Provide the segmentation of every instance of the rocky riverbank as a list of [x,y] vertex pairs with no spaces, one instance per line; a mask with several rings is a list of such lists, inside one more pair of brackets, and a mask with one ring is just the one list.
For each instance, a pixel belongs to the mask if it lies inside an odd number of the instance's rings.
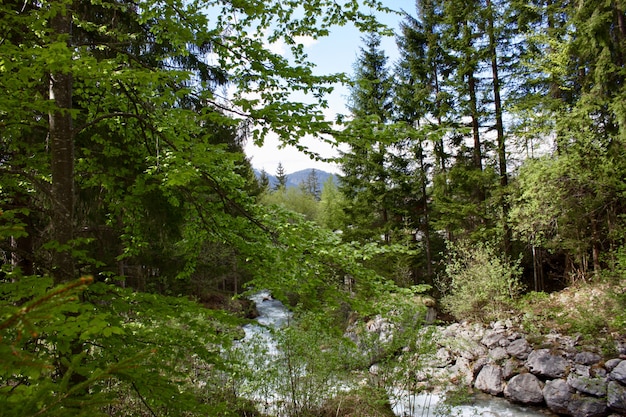
[[[433,353],[419,356],[414,372],[418,380],[428,387],[437,387],[444,391],[454,386],[467,386],[495,396],[502,396],[515,403],[545,407],[554,413],[577,417],[613,416],[626,415],[626,344],[617,341],[612,357],[605,357],[598,348],[583,342],[578,338],[553,333],[531,340],[509,321],[500,321],[487,327],[473,323],[456,323],[445,326],[427,326],[423,334],[436,344]],[[375,318],[366,326],[370,332],[380,332],[380,339],[386,339],[384,319]],[[376,373],[376,364],[371,370]]]

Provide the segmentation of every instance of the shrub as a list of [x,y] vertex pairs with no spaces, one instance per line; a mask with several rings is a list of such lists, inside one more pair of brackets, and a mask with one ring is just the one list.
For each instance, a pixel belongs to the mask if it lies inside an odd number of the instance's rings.
[[439,280],[439,288],[443,294],[441,301],[442,307],[458,319],[470,319],[488,322],[507,316],[512,307],[512,303],[521,291],[521,285],[519,279],[521,272],[519,261],[512,263],[496,252],[495,248],[485,244],[471,244],[467,242],[461,242],[450,246],[450,254],[448,258],[444,277]]

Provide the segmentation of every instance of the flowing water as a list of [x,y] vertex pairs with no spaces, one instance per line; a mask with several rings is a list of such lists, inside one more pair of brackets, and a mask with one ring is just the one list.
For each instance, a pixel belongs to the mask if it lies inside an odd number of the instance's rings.
[[[389,394],[394,413],[400,417],[436,417],[449,416],[468,417],[472,416],[491,417],[542,417],[554,415],[545,410],[513,404],[502,398],[493,397],[488,395],[479,395],[474,398],[473,404],[453,407],[445,406],[442,395],[432,394],[413,395],[400,390],[394,390]],[[273,299],[268,292],[260,292],[250,297],[256,304],[259,315],[256,320],[258,324],[251,324],[244,326],[245,335],[244,344],[254,341],[255,345],[264,345],[261,353],[264,357],[261,363],[270,361],[279,353],[277,345],[272,336],[272,330],[276,330],[288,324],[291,317],[290,312],[280,301]],[[275,392],[266,391],[262,392],[256,391],[251,396],[257,401],[265,403],[267,411],[282,414],[279,410],[281,401]],[[261,367],[257,370],[262,371]]]

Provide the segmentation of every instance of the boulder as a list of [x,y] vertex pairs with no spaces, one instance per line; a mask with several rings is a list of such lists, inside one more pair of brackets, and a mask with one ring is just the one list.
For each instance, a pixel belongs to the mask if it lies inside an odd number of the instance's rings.
[[619,382],[623,384],[626,384],[626,361],[622,361],[613,368],[609,375],[611,379]]
[[506,349],[508,354],[511,356],[521,360],[526,360],[531,350],[530,346],[526,339],[522,338],[514,341],[509,344]]
[[499,363],[508,358],[508,354],[505,348],[499,346],[489,350],[488,357],[490,361],[491,362],[495,363]]
[[474,378],[474,375],[472,371],[471,365],[468,359],[461,357],[459,357],[453,366],[449,367],[450,375],[450,380],[455,383],[460,383],[466,386],[471,386]]
[[621,413],[626,415],[626,388],[620,384],[614,381],[610,381],[607,386],[607,404],[610,409]]
[[568,406],[568,414],[574,417],[601,417],[606,416],[608,409],[606,399],[602,399],[598,398],[581,396],[574,395]]
[[469,339],[465,339],[466,343],[460,351],[458,355],[463,357],[471,361],[473,361],[487,354],[487,350],[484,346],[477,342],[473,340]]
[[597,378],[587,377],[570,374],[567,379],[567,383],[573,388],[582,393],[590,395],[597,397],[602,397],[606,396],[607,392],[607,380],[604,378]]
[[492,364],[486,364],[481,370],[478,375],[474,384],[475,388],[492,395],[500,395],[504,389],[504,381],[502,375],[502,370],[500,366]]
[[543,403],[544,399],[542,391],[543,387],[541,381],[533,374],[526,373],[524,374],[518,374],[511,379],[504,390],[504,396],[511,401],[524,404],[532,404],[537,405]]
[[481,357],[473,363],[472,367],[472,371],[475,376],[479,374],[483,367],[488,363],[488,359],[485,357]]
[[506,381],[510,379],[515,375],[520,373],[521,364],[516,358],[510,358],[502,365],[503,377]]
[[530,353],[526,362],[526,366],[533,374],[553,379],[556,378],[560,378],[566,375],[570,365],[568,361],[561,356],[552,354],[549,349],[538,349],[540,350],[535,350]]
[[441,368],[449,366],[453,363],[453,359],[450,353],[447,349],[442,347],[443,348],[438,349],[434,356],[430,365],[435,367],[439,367]]
[[481,343],[487,347],[490,348],[500,345],[501,340],[506,338],[501,332],[497,330],[492,330],[490,329],[485,332],[485,334],[481,340]]
[[589,366],[599,362],[602,358],[599,354],[591,352],[585,351],[576,354],[575,359],[574,357],[574,362],[584,365],[589,365]]
[[616,358],[608,360],[607,360],[604,365],[604,368],[609,372],[611,372],[621,361],[622,363],[622,359]]
[[546,404],[551,411],[558,414],[569,414],[568,407],[572,399],[573,394],[571,388],[564,379],[555,379],[547,381],[542,391]]

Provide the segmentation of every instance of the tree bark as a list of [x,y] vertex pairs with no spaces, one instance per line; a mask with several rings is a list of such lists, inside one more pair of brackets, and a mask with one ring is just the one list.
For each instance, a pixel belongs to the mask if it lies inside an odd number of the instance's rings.
[[[52,238],[59,245],[54,254],[54,261],[53,272],[55,283],[65,282],[74,278],[74,266],[69,246],[73,238],[74,208],[74,145],[72,127],[72,120],[70,111],[72,107],[72,76],[69,67],[72,61],[68,59],[68,68],[56,69],[51,72],[49,82],[49,97],[56,107],[49,113],[49,136],[51,155],[51,168],[53,205],[52,210],[53,214],[51,220]],[[64,42],[70,47],[71,27],[71,12],[65,4],[58,1],[56,14],[52,17],[50,23],[52,34],[52,42]]]
[[495,123],[497,138],[500,186],[502,191],[500,203],[502,211],[502,219],[504,232],[503,235],[504,251],[507,256],[511,256],[511,249],[512,231],[508,224],[509,206],[506,197],[506,189],[508,185],[507,160],[506,153],[504,129],[502,111],[501,92],[498,61],[494,23],[494,15],[491,0],[487,0],[486,3],[489,13],[487,25],[488,25],[489,50],[491,61],[493,93],[494,99]]

